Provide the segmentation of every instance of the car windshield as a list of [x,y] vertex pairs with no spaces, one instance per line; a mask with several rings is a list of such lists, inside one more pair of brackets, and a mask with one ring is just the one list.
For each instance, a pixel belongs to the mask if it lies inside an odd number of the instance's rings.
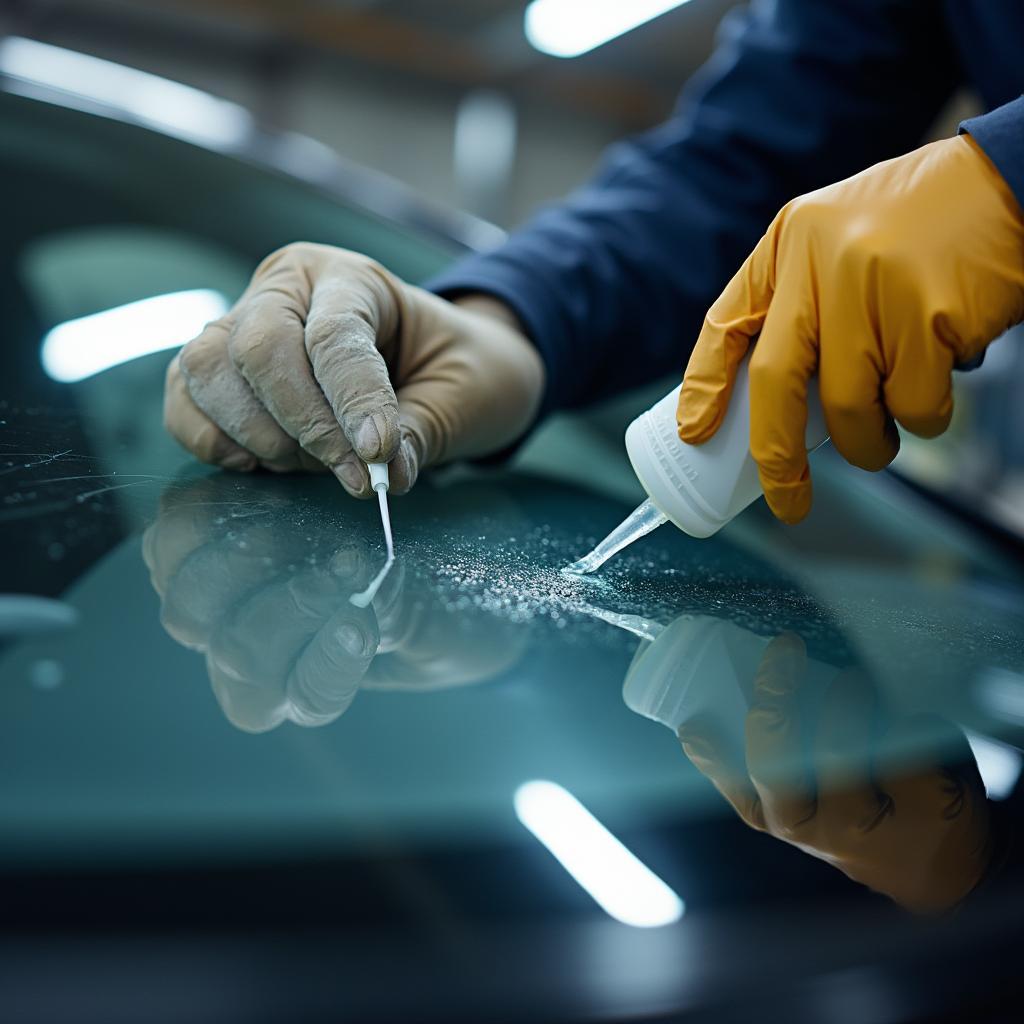
[[[652,396],[630,396],[585,416],[549,421],[504,465],[448,467],[391,502],[397,561],[365,608],[352,602],[384,565],[384,541],[376,503],[350,500],[331,478],[225,474],[196,464],[162,432],[162,380],[173,336],[139,354],[138,306],[199,326],[235,300],[262,255],[297,238],[356,248],[419,281],[462,249],[271,170],[125,124],[20,97],[2,96],[0,427],[0,859],[12,927],[67,933],[100,919],[120,933],[321,928],[361,951],[345,972],[348,1008],[399,1020],[431,992],[439,1019],[479,1016],[498,999],[510,1015],[629,1016],[739,1000],[738,973],[782,987],[820,980],[839,999],[857,969],[923,1002],[941,992],[913,974],[920,957],[979,959],[994,976],[1018,937],[1016,844],[1024,715],[1024,562],[1009,541],[996,542],[893,479],[854,472],[826,449],[814,455],[815,510],[799,528],[781,527],[759,502],[710,540],[693,540],[667,524],[585,579],[561,573],[644,498],[623,450],[622,429]],[[286,990],[298,1020],[312,987]]]

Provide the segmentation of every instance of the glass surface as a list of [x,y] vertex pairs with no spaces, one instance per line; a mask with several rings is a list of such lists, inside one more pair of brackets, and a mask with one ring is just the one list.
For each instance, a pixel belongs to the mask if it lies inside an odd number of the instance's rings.
[[[7,893],[7,935],[115,935],[124,940],[91,977],[115,979],[139,954],[126,937],[143,933],[168,943],[153,990],[198,991],[196,967],[174,940],[301,1018],[308,1007],[411,1020],[428,1004],[443,1019],[562,1014],[573,1019],[759,1005],[760,991],[791,1008],[814,986],[815,998],[919,1010],[960,1005],[927,965],[953,959],[995,998],[1011,983],[1020,936],[1019,781],[1024,726],[1024,573],[1020,556],[887,478],[864,476],[823,451],[814,458],[815,510],[802,526],[785,529],[758,503],[712,539],[697,542],[666,525],[587,578],[561,573],[642,500],[619,440],[630,411],[618,405],[618,438],[581,419],[544,426],[509,467],[487,471],[458,468],[423,478],[411,495],[391,499],[397,562],[367,609],[350,603],[380,569],[385,556],[377,502],[352,502],[331,479],[212,473],[178,451],[160,427],[163,352],[67,386],[46,379],[39,365],[39,339],[59,320],[156,294],[209,286],[234,294],[263,252],[302,235],[367,250],[414,278],[445,256],[407,230],[340,207],[288,180],[123,126],[3,99],[2,287],[6,312],[0,356],[0,871]],[[600,871],[587,888],[544,847],[604,831],[544,832],[544,808],[523,803],[547,793],[595,818],[675,895],[662,928],[634,928],[602,911]],[[260,981],[230,973],[263,936],[285,934],[289,952],[262,950]],[[564,854],[581,878],[603,859],[597,845]],[[61,130],[28,131],[35,118],[59,120]]]
[[954,374],[954,413],[950,427],[940,438],[927,441],[905,433],[895,467],[909,479],[941,494],[965,514],[976,516],[1018,538],[1024,538],[1024,414],[1019,398],[1024,382],[1024,325],[1015,326],[986,350],[982,364],[971,371]]

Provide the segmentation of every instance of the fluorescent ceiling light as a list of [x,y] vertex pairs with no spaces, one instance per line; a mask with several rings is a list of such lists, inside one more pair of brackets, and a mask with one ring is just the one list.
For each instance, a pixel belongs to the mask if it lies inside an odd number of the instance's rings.
[[677,922],[684,914],[685,904],[668,885],[659,878],[598,821],[570,792],[553,782],[538,780],[528,782],[519,787],[514,796],[515,811],[520,821],[556,858],[581,887],[612,917],[625,924],[637,927],[658,927]]
[[534,48],[549,55],[566,58],[579,56],[689,1],[685,0],[533,0],[525,11],[524,28],[527,39]]
[[0,73],[19,79],[56,88],[75,96],[125,111],[142,123],[185,140],[213,146],[237,146],[246,140],[253,127],[253,118],[243,107],[194,88],[145,72],[74,51],[12,35],[0,41]]
[[180,346],[200,333],[207,323],[225,314],[229,307],[227,299],[218,291],[198,289],[151,297],[63,323],[49,331],[42,342],[41,358],[44,369],[51,378],[60,382],[76,382],[119,364],[154,352]]

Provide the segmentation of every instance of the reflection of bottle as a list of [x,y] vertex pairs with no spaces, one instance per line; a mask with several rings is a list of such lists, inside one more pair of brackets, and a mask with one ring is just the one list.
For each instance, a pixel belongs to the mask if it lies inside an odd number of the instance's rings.
[[[632,711],[661,723],[676,732],[686,723],[696,720],[719,736],[730,738],[741,750],[744,743],[744,728],[754,681],[764,651],[770,641],[729,621],[706,616],[694,617],[682,616],[670,624],[653,641],[641,643],[632,661],[623,688],[623,700]],[[805,679],[820,693],[825,682],[836,674],[837,669],[809,660]]]
[[[681,384],[631,423],[624,439],[633,469],[650,498],[639,507],[589,554],[569,567],[569,571],[581,573],[592,572],[618,551],[669,520],[692,537],[705,538],[715,533],[762,494],[758,471],[749,449],[750,418],[748,361],[744,359],[738,367],[728,410],[714,437],[696,447],[679,440],[676,414]],[[815,379],[808,383],[808,420],[804,438],[809,452],[828,438]]]

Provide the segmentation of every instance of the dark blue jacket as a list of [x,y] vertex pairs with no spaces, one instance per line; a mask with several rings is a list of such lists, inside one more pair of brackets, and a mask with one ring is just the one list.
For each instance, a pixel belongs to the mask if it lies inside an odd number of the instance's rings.
[[971,85],[989,113],[964,123],[1024,203],[1024,0],[767,0],[724,20],[718,50],[686,87],[671,119],[651,132],[610,148],[595,178],[561,204],[543,212],[496,251],[462,261],[429,287],[450,297],[470,290],[495,294],[515,310],[546,362],[548,383],[542,412],[581,405],[672,372],[682,373],[706,311],[786,201],[918,146],[937,114],[958,86]]

